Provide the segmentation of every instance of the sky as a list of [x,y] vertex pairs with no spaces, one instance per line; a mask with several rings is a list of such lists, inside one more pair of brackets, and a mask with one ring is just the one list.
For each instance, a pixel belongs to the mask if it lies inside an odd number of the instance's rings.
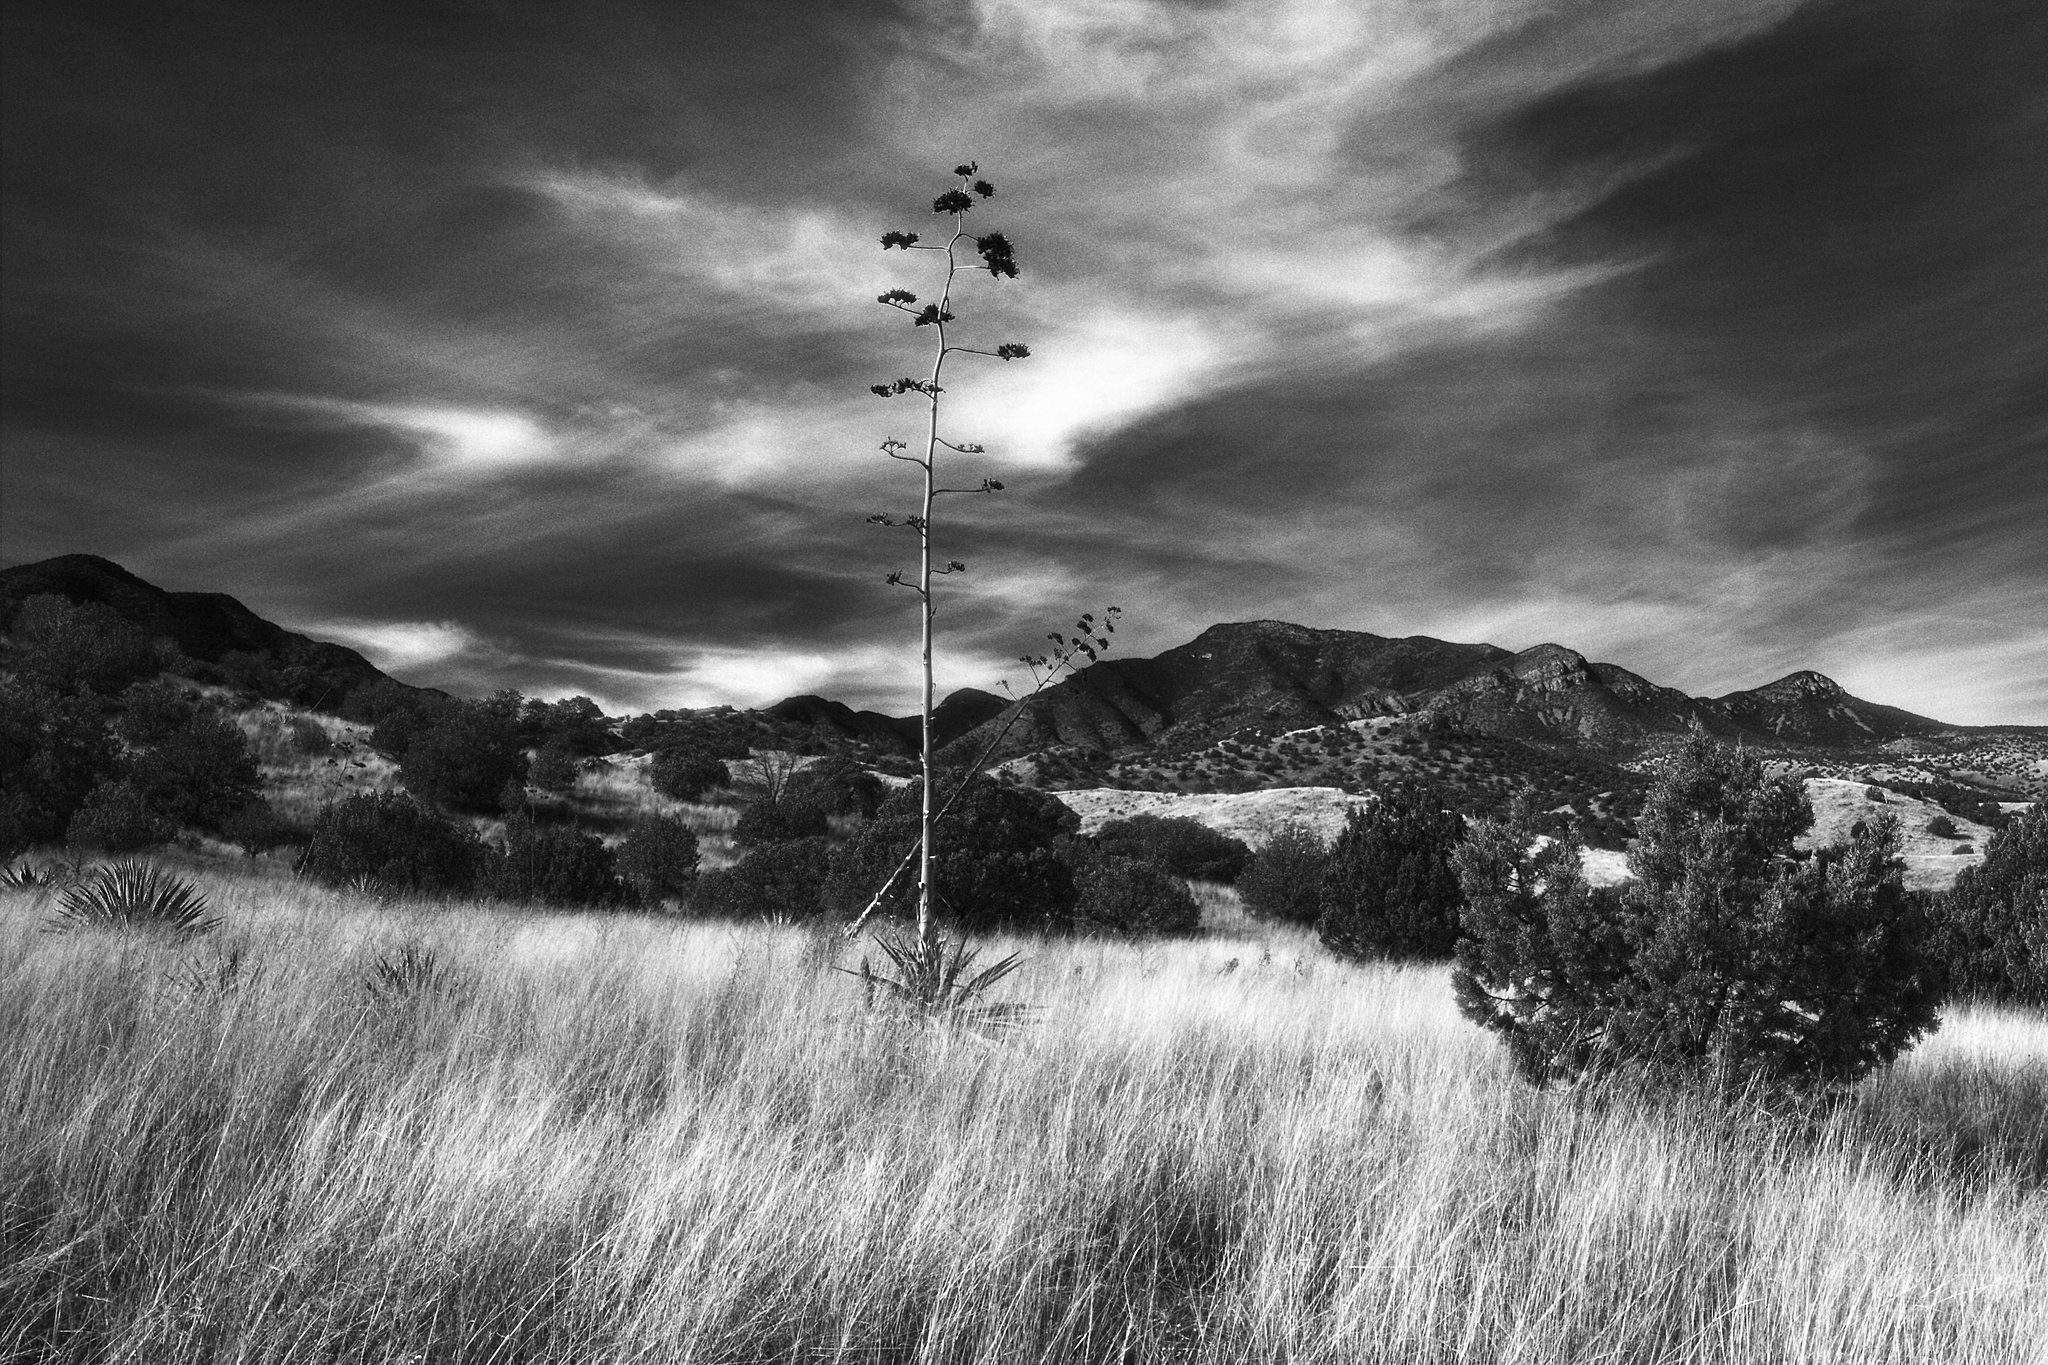
[[929,205],[969,158],[997,190],[969,219],[1015,243],[1019,277],[961,276],[952,340],[1029,345],[1028,360],[950,359],[940,434],[986,453],[947,456],[944,482],[1005,488],[939,504],[939,555],[969,564],[938,595],[940,688],[1025,681],[1018,659],[1085,610],[1122,607],[1116,654],[1156,654],[1221,621],[1257,619],[1523,647],[1554,641],[1696,694],[1716,695],[1812,667],[1864,697],[1961,723],[2048,723],[2048,7],[2031,0],[990,0],[817,3],[91,3],[14,0],[4,10],[0,559],[97,552],[168,589],[227,592],[291,628],[353,645],[402,679],[468,693],[588,694],[614,713],[823,694],[901,714],[916,706],[916,603],[884,577],[915,560],[910,534],[865,520],[915,507],[914,472],[878,447],[923,435],[917,398],[876,399],[867,386],[928,368],[930,334],[874,301],[887,288],[935,292],[939,257],[881,250],[882,232],[943,230]]

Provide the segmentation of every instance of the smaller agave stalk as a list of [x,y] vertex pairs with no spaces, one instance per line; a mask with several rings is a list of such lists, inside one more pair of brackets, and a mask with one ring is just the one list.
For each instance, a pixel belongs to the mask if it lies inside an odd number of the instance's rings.
[[50,928],[58,931],[89,928],[162,932],[181,940],[204,935],[218,927],[220,920],[208,914],[208,900],[193,884],[149,862],[130,860],[104,866],[62,892]]

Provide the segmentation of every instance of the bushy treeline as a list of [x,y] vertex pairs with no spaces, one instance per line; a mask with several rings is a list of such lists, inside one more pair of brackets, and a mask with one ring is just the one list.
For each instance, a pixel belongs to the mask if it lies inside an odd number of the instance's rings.
[[329,884],[396,894],[460,897],[485,896],[560,907],[628,908],[688,895],[696,880],[700,853],[695,833],[673,817],[651,816],[636,822],[616,846],[570,824],[516,817],[506,824],[504,848],[489,846],[470,825],[453,820],[404,793],[357,794],[329,806],[316,820],[295,865],[299,874]]
[[227,836],[275,823],[260,802],[258,771],[239,728],[227,717],[175,684],[156,678],[162,662],[152,644],[114,612],[96,604],[75,604],[54,594],[27,598],[11,621],[10,675],[0,683],[0,854],[10,855],[32,845],[63,842],[85,852],[127,852],[164,842],[188,827]]

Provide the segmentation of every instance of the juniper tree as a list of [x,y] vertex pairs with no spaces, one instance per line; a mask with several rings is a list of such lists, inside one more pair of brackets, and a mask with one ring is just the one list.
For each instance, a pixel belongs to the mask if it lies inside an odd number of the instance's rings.
[[1457,944],[1463,895],[1450,860],[1465,835],[1463,820],[1429,789],[1393,786],[1369,806],[1349,811],[1345,828],[1332,845],[1320,888],[1318,933],[1325,946],[1339,955],[1355,959],[1449,957]]
[[1848,842],[1799,859],[1792,840],[1811,824],[1812,812],[1798,781],[1769,777],[1755,758],[1698,736],[1680,751],[1649,794],[1628,861],[1635,880],[1617,894],[1585,886],[1573,838],[1540,847],[1529,802],[1507,822],[1483,821],[1453,859],[1468,901],[1453,982],[1466,1016],[1503,1036],[1523,1074],[1538,1083],[1623,1067],[1665,1075],[1818,1087],[1849,1083],[1934,1029],[1942,981],[1925,915],[1902,887],[1898,821],[1889,811],[1856,829]]

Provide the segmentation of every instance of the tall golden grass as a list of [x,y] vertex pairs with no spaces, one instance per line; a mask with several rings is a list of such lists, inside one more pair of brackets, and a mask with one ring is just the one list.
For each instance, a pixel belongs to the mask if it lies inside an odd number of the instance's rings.
[[[1036,943],[1011,995],[1039,1007],[1033,1024],[999,1042],[865,1013],[838,944],[800,929],[375,904],[289,883],[207,879],[228,929],[202,945],[40,931],[45,910],[24,894],[0,903],[0,1359],[112,1362],[1056,1362],[1999,1362],[2037,1360],[2048,1335],[2048,1020],[1961,1008],[1922,1049],[1833,1109],[1800,1114],[1642,1094],[1539,1094],[1514,1082],[1491,1044],[1454,1015],[1442,970],[1346,967],[1300,938],[1231,935],[1167,944]],[[432,956],[440,977],[372,992],[365,984],[407,944]]]

